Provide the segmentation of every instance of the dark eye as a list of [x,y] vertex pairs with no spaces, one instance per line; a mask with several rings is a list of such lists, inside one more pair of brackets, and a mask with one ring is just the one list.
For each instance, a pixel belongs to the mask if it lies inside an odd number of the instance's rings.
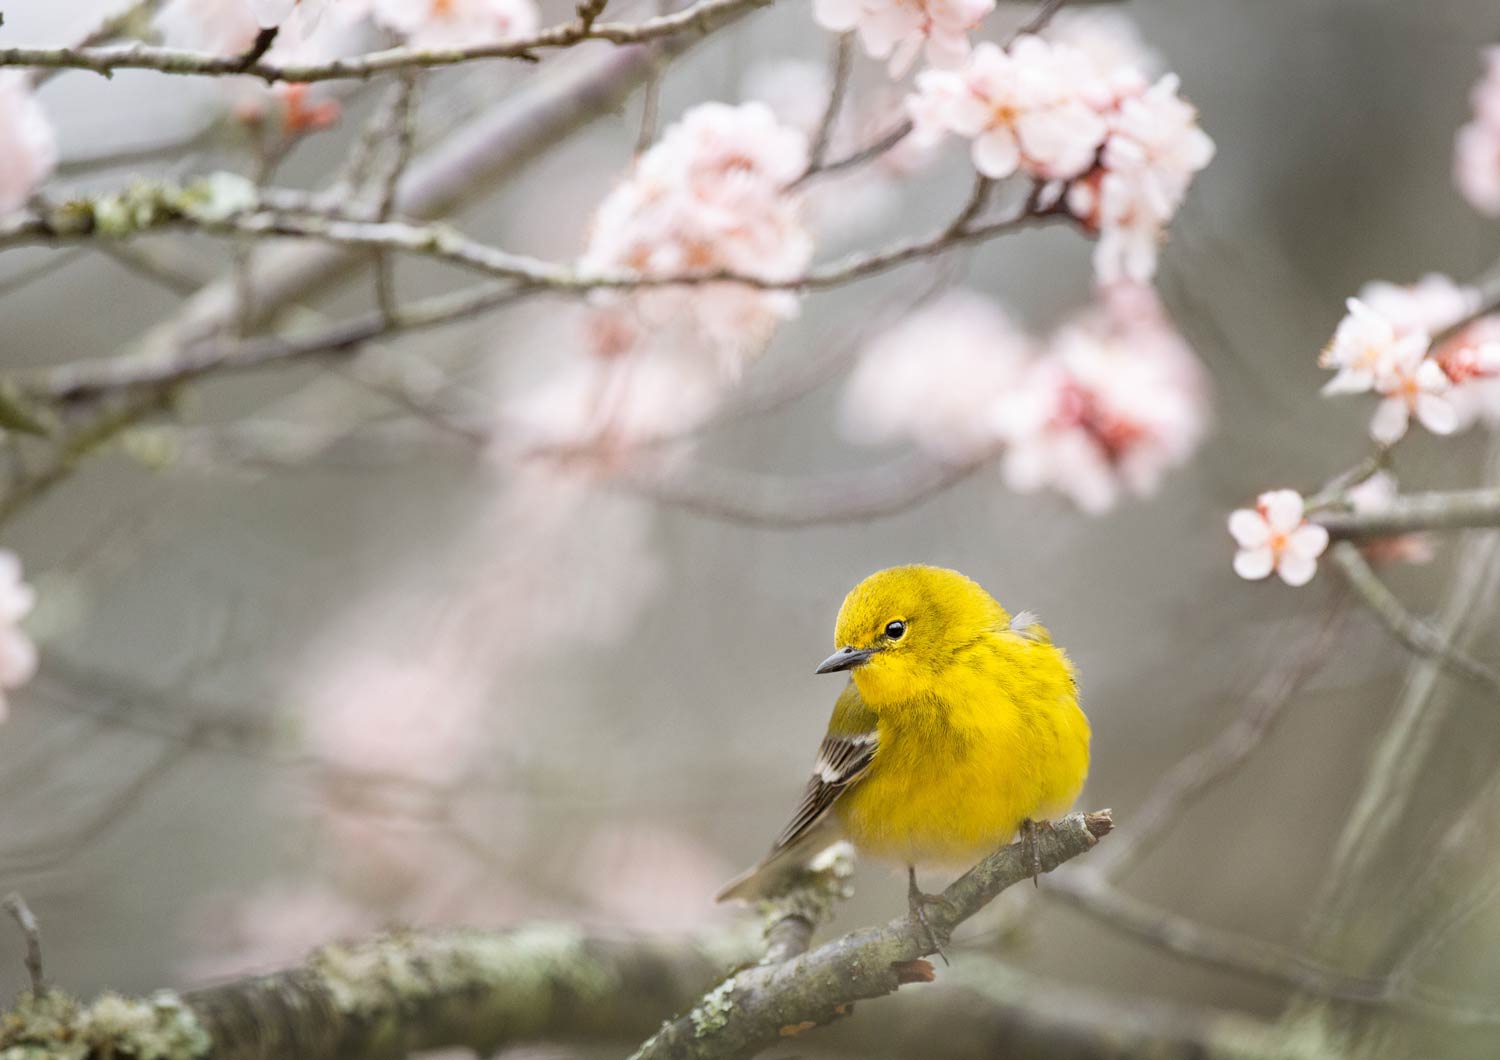
[[903,636],[906,630],[906,625],[903,621],[897,620],[889,623],[885,628],[885,636],[891,640],[898,640]]

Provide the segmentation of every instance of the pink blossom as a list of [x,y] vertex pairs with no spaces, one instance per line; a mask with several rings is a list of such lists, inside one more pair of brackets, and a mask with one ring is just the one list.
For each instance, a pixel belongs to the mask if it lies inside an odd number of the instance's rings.
[[1160,71],[1160,59],[1145,43],[1134,21],[1122,12],[1108,8],[1082,9],[1066,7],[1054,15],[1042,35],[1050,41],[1069,46],[1083,57],[1088,75],[1080,87],[1080,94],[1091,105],[1103,113],[1119,105],[1124,99],[1143,94]]
[[1307,584],[1315,574],[1317,558],[1327,549],[1329,536],[1325,527],[1304,520],[1304,500],[1295,490],[1283,489],[1260,494],[1255,509],[1240,509],[1231,514],[1228,521],[1229,531],[1239,546],[1233,565],[1236,573],[1246,580],[1260,580],[1275,571],[1287,585],[1297,587]]
[[22,207],[36,188],[50,175],[57,161],[57,146],[53,129],[31,88],[26,75],[17,71],[0,71],[0,214]]
[[1456,410],[1458,429],[1465,429],[1481,421],[1492,427],[1500,426],[1500,315],[1488,315],[1474,321],[1433,350],[1431,356],[1442,368],[1453,385],[1448,397]]
[[[710,102],[693,108],[640,157],[631,176],[607,196],[597,212],[582,263],[586,269],[663,276],[728,272],[776,282],[800,275],[812,256],[812,240],[804,222],[800,200],[784,188],[806,168],[806,136],[780,123],[766,104],[753,102],[734,106]],[[603,295],[596,301],[608,319],[593,335],[608,340],[594,347],[599,356],[617,357],[642,344],[669,338],[716,357],[728,378],[736,376],[745,360],[763,346],[778,323],[797,314],[798,298],[789,292],[756,290],[741,284],[698,283],[692,286],[649,288],[627,295]]]
[[999,180],[1019,170],[1040,179],[1063,179],[1077,176],[1092,166],[1108,129],[1103,117],[1079,97],[1078,87],[1086,78],[1086,60],[1081,52],[1028,34],[1015,41],[1008,51],[986,41],[976,47],[961,71],[927,70],[917,76],[917,95],[910,104],[910,113],[929,135],[947,131],[971,140],[974,165],[982,174]]
[[8,715],[7,693],[23,685],[31,679],[37,669],[37,651],[34,643],[20,627],[21,620],[32,610],[35,602],[34,589],[22,580],[21,566],[18,558],[12,551],[0,549],[0,722]]
[[527,36],[535,32],[540,24],[540,12],[534,0],[371,0],[376,21],[405,37],[409,44],[419,47],[444,47],[484,43]]
[[1371,311],[1388,322],[1398,336],[1419,332],[1433,334],[1442,331],[1468,316],[1480,307],[1480,294],[1475,288],[1458,284],[1449,277],[1436,273],[1429,273],[1415,283],[1403,285],[1382,281],[1369,282],[1361,288],[1357,298]]
[[1178,94],[1178,78],[1168,73],[1141,94],[1125,98],[1107,115],[1109,130],[1097,175],[1073,185],[1067,199],[1069,210],[1101,233],[1095,256],[1096,272],[1103,283],[1127,279],[1143,283],[1155,273],[1158,247],[1194,176],[1213,159],[1214,143],[1198,125],[1196,110]]
[[1470,97],[1474,112],[1474,119],[1460,129],[1455,140],[1454,178],[1461,195],[1479,212],[1491,217],[1500,216],[1500,46],[1484,49],[1485,73],[1472,92]]
[[1425,356],[1430,340],[1426,331],[1412,328],[1400,332],[1393,322],[1359,299],[1351,298],[1346,301],[1348,313],[1338,326],[1332,339],[1319,358],[1320,367],[1336,369],[1337,373],[1323,388],[1323,394],[1352,394],[1376,389],[1380,378],[1389,374],[1395,365],[1414,364]]
[[1207,387],[1200,364],[1169,322],[1150,288],[1120,287],[1107,292],[1105,302],[1063,326],[1050,340],[1048,352],[1034,363],[1019,386],[1006,393],[993,409],[994,425],[1008,446],[1001,468],[1010,487],[1022,492],[1054,487],[1091,514],[1109,509],[1125,494],[1148,495],[1157,489],[1167,471],[1187,461],[1208,428]]
[[1448,376],[1436,362],[1426,357],[1426,336],[1421,334],[1422,343],[1398,342],[1387,359],[1377,369],[1373,388],[1385,398],[1377,408],[1370,425],[1371,436],[1381,444],[1391,445],[1405,435],[1411,415],[1415,415],[1425,428],[1437,434],[1450,434],[1458,428],[1458,414],[1448,396],[1451,386]]
[[993,407],[1016,382],[1033,354],[1031,342],[992,301],[969,291],[956,291],[914,312],[873,341],[863,353],[842,397],[842,420],[847,434],[861,442],[878,444],[905,438],[948,460],[972,458],[998,440],[991,420]]
[[945,68],[958,65],[969,53],[969,35],[995,7],[995,0],[814,0],[814,16],[819,25],[834,32],[857,31],[866,53],[875,58],[888,59],[888,70],[892,77],[900,77],[908,71],[925,43],[926,58],[933,66]]
[[277,11],[261,10],[249,0],[168,0],[156,16],[155,24],[167,44],[222,55],[231,55],[247,51],[263,24],[257,14],[275,14]]

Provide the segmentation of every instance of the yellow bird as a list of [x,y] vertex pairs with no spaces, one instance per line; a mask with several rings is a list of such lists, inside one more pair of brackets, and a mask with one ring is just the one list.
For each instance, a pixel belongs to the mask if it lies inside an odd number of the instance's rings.
[[834,654],[816,668],[819,674],[849,671],[851,680],[838,699],[800,805],[764,860],[721,890],[718,899],[753,899],[776,894],[807,861],[842,836],[862,852],[907,865],[912,913],[923,921],[915,865],[966,867],[1040,821],[1068,811],[1083,787],[1089,763],[1090,726],[1078,703],[1073,667],[1031,611],[1011,615],[980,585],[953,570],[913,564],[871,574],[848,594],[837,617]]

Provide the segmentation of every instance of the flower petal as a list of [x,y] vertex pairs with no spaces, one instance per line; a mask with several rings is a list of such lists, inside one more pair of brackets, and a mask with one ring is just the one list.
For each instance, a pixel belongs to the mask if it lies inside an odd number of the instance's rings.
[[1234,557],[1233,568],[1236,574],[1247,580],[1259,580],[1268,576],[1273,569],[1274,561],[1271,550],[1267,548],[1247,549],[1238,551]]
[[973,161],[980,173],[993,179],[1001,179],[1015,172],[1019,159],[1019,150],[1013,132],[1007,127],[1001,127],[989,131],[976,138],[973,145]]
[[1409,414],[1405,401],[1399,398],[1387,398],[1380,403],[1370,423],[1370,435],[1377,441],[1387,445],[1393,444],[1405,435],[1408,427]]
[[1285,489],[1266,492],[1259,497],[1259,506],[1264,513],[1265,520],[1271,530],[1284,534],[1289,534],[1299,526],[1303,520],[1304,504],[1302,497],[1294,490]]
[[1288,586],[1299,587],[1308,583],[1316,573],[1316,559],[1288,553],[1283,553],[1276,565],[1278,575]]
[[1315,559],[1325,551],[1329,542],[1329,535],[1327,529],[1321,525],[1313,523],[1306,523],[1288,536],[1284,555],[1289,555],[1309,559]]
[[1418,396],[1416,402],[1416,414],[1421,424],[1434,434],[1444,435],[1453,433],[1458,428],[1458,416],[1454,405],[1444,397],[1425,393]]
[[1240,509],[1233,512],[1228,519],[1228,531],[1242,549],[1258,549],[1265,545],[1269,539],[1270,531],[1264,518],[1256,511],[1249,509]]

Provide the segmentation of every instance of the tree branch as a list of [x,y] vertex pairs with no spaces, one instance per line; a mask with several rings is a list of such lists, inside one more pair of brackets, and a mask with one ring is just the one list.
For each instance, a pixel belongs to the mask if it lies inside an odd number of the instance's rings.
[[537,50],[567,48],[592,39],[620,45],[642,44],[673,37],[705,34],[749,10],[768,5],[775,0],[700,0],[684,10],[634,23],[594,22],[582,19],[556,24],[528,37],[452,48],[395,48],[319,63],[277,63],[252,55],[227,56],[137,43],[108,47],[13,47],[0,49],[0,67],[85,70],[108,76],[121,69],[144,69],[172,75],[211,76],[252,76],[271,82],[305,83],[344,79],[365,79],[387,72],[458,65],[479,60],[507,58],[535,61]]
[[1324,526],[1334,538],[1357,539],[1396,535],[1424,530],[1500,527],[1500,488],[1492,487],[1469,490],[1425,492],[1399,496],[1380,509],[1365,512],[1339,511],[1318,512],[1310,515],[1311,520]]
[[898,514],[955,485],[995,460],[996,452],[986,451],[963,463],[943,463],[919,453],[856,472],[790,478],[699,466],[684,468],[672,464],[666,471],[626,468],[615,480],[625,488],[662,503],[722,520],[769,528],[788,529],[866,520]]
[[[635,1060],[684,1060],[751,1055],[783,1038],[846,1015],[855,1001],[888,995],[920,974],[914,964],[936,951],[926,932],[905,915],[881,927],[856,931],[785,963],[757,967],[731,976],[702,998],[688,1014],[666,1025],[635,1054]],[[1004,889],[1033,876],[1033,864],[1022,842],[999,849],[945,890],[944,904],[931,906],[927,915],[932,931],[944,938]],[[1108,810],[1092,814],[1074,813],[1037,833],[1036,848],[1044,873],[1089,850],[1114,827]]]
[[1474,683],[1492,695],[1500,697],[1500,670],[1470,656],[1458,648],[1448,637],[1410,613],[1379,578],[1352,542],[1343,541],[1333,545],[1330,558],[1367,607],[1376,615],[1397,640],[1417,655],[1434,659],[1458,675]]

